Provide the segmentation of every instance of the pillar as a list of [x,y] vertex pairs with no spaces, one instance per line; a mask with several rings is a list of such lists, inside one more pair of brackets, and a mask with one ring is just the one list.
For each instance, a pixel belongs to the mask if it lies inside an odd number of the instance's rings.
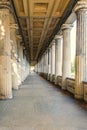
[[76,11],[77,21],[77,35],[76,39],[77,37],[76,48],[76,59],[75,74],[75,96],[78,100],[79,99],[83,98],[83,86],[82,81],[86,80],[87,82],[87,0],[79,0],[76,5],[74,9],[75,13]]
[[23,47],[21,44],[20,53],[21,67],[21,79],[23,83],[24,77],[24,64],[23,51]]
[[50,80],[51,70],[51,48],[49,46],[48,51],[48,80]]
[[11,73],[11,50],[10,35],[10,13],[8,8],[4,9],[3,7],[1,10],[0,8],[0,99],[11,99],[12,97],[12,88]]
[[62,74],[62,36],[60,35],[56,35],[55,38],[55,84],[57,84],[57,76],[61,76]]
[[39,61],[37,61],[37,73],[39,73]]
[[11,35],[10,33],[11,37],[11,41],[12,39],[11,46],[11,64],[12,78],[12,89],[16,89],[17,91],[18,87],[18,72],[17,59],[17,46],[16,33],[16,29],[15,28],[11,28]]
[[43,59],[43,73],[45,73],[45,52],[42,57]]
[[43,73],[43,58],[41,58],[41,73]]
[[46,66],[45,73],[48,74],[48,50],[46,50],[45,57],[46,62]]
[[62,64],[62,89],[66,90],[67,85],[66,84],[66,78],[71,76],[71,52],[70,37],[70,33],[72,26],[71,24],[63,24],[62,26],[63,40],[63,57],[62,61],[63,59]]
[[51,52],[51,77],[50,81],[53,82],[53,78],[55,74],[55,40],[52,41]]
[[46,72],[46,51],[44,54],[44,63],[43,61],[44,65],[44,75]]
[[22,73],[21,60],[21,50],[22,46],[20,45],[21,39],[18,39],[18,44],[17,48],[18,52],[18,61],[17,59],[18,67],[18,85],[21,85],[22,81],[22,75],[21,77]]

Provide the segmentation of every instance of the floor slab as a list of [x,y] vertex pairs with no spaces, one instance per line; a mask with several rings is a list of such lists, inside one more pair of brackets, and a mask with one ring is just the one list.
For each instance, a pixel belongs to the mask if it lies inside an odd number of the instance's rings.
[[81,104],[76,100],[70,96],[65,93],[61,92],[61,90],[37,75],[38,74],[32,73],[31,75],[27,77],[27,78],[22,85],[21,85],[19,90],[13,92],[14,98],[11,100],[0,100],[0,130],[87,130],[87,109],[84,108],[82,104]]

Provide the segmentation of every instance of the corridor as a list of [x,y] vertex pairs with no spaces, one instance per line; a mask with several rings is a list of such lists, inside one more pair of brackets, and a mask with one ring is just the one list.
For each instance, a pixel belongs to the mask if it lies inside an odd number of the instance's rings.
[[62,92],[61,90],[50,83],[46,81],[41,77],[34,73],[31,73],[20,87],[19,91],[13,91],[14,98],[11,100],[0,100],[0,130],[87,130],[87,110],[76,100],[67,94]]

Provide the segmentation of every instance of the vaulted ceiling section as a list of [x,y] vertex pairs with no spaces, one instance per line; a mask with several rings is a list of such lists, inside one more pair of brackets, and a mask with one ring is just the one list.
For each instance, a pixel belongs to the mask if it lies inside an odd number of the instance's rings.
[[[24,37],[24,38],[26,42],[26,46],[28,50],[30,53],[30,55],[29,55],[31,63],[33,63],[33,64],[37,61],[39,56],[43,51],[48,43],[48,42],[51,38],[53,33],[54,33],[56,28],[57,28],[58,24],[64,15],[64,14],[69,7],[70,5],[71,0],[14,0],[14,4],[17,14],[22,30]],[[73,2],[76,0],[72,0]]]

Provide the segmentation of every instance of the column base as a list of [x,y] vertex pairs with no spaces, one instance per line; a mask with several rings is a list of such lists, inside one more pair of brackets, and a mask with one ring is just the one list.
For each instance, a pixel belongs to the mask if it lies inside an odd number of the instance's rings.
[[55,83],[55,75],[54,74],[50,76],[50,81],[54,83]]
[[47,75],[47,79],[49,82],[50,78],[50,74]]
[[68,90],[66,88],[62,87],[62,90]]
[[79,95],[75,94],[75,98],[80,100],[81,99],[85,98],[81,95]]
[[52,82],[52,75],[50,75],[50,82]]
[[52,79],[51,76],[53,75],[49,74],[49,79],[50,83]]
[[50,75],[52,74],[48,74],[48,79],[50,82]]
[[62,78],[62,90],[67,90],[67,86],[66,79],[64,81]]
[[14,97],[12,95],[4,96],[5,95],[0,95],[0,100],[12,99]]
[[22,84],[21,80],[18,84],[18,89],[21,84],[22,86]]
[[84,97],[84,101],[87,102],[87,97],[85,95]]
[[11,88],[14,90],[18,90],[20,88],[18,86],[16,87]]
[[56,75],[55,77],[55,85],[59,84],[58,83],[58,80]]

